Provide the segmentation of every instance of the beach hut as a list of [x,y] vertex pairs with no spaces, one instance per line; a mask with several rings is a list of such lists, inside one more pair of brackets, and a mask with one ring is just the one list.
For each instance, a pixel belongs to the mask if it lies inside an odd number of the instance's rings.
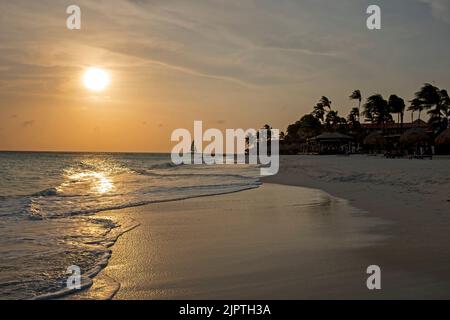
[[400,138],[400,143],[410,146],[413,145],[417,145],[423,143],[428,143],[429,141],[429,136],[425,130],[421,128],[412,128],[405,132]]
[[431,158],[433,153],[433,149],[430,143],[430,137],[424,129],[420,128],[412,128],[404,133],[400,138],[400,143],[406,147],[409,154],[413,157],[421,157],[419,158],[427,157]]
[[347,154],[351,152],[353,148],[352,149],[354,138],[337,132],[324,132],[322,134],[308,140],[308,142],[316,145],[318,150],[317,151],[321,154]]
[[442,154],[450,154],[450,128],[448,128],[439,135],[435,140],[436,149],[437,153]]
[[367,147],[365,148],[371,152],[375,152],[376,154],[379,150],[380,152],[386,144],[386,140],[382,134],[380,134],[382,133],[377,131],[369,134],[363,141],[363,145]]
[[450,146],[450,128],[449,128],[444,131],[435,139],[435,143],[436,145],[445,146]]
[[386,142],[386,141],[383,135],[379,132],[373,132],[366,137],[363,142],[364,145],[375,146],[384,146]]

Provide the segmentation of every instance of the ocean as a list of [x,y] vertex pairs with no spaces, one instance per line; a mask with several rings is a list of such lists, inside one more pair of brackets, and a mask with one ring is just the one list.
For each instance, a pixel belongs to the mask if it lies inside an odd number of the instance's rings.
[[136,226],[137,222],[96,216],[99,212],[149,204],[157,202],[181,200],[196,197],[235,192],[258,187],[260,183],[258,176],[259,170],[256,166],[244,165],[222,165],[218,166],[196,165],[184,165],[176,166],[171,163],[169,154],[72,153],[4,152],[0,153],[0,299],[29,299],[43,297],[55,297],[71,293],[66,287],[68,266],[77,265],[82,271],[82,286],[90,286],[92,279],[106,264],[111,254],[110,247],[122,233]]

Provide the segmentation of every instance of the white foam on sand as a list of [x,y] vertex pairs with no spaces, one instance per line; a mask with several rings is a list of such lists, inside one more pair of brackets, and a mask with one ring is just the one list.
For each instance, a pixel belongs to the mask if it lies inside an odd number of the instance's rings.
[[[87,270],[81,274],[81,283],[80,288],[75,289],[67,288],[67,287],[54,292],[37,296],[32,299],[33,300],[66,299],[111,299],[120,287],[120,284],[113,279],[104,274],[100,274],[102,270],[106,267],[111,256],[112,251],[108,248],[112,247],[119,237],[139,226],[138,223],[131,219],[118,216],[114,218],[106,217],[103,218],[114,220],[115,227],[108,232],[106,238],[101,240],[101,243],[95,242],[91,244],[99,245],[103,245],[105,249],[102,255],[97,259],[96,263]],[[90,291],[89,295],[86,295],[86,290],[92,287],[94,283],[96,284],[95,289]]]

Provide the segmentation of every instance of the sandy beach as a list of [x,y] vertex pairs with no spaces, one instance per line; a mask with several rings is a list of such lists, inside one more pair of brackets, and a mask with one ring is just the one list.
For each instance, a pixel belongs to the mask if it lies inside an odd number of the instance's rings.
[[[112,256],[101,276],[109,276],[121,285],[113,299],[314,299],[445,298],[450,297],[449,255],[450,225],[448,217],[448,173],[447,160],[429,162],[400,160],[396,162],[374,157],[298,157],[283,157],[279,175],[267,179],[261,188],[230,194],[191,199],[107,212],[103,215],[129,217],[140,223],[139,227],[123,235],[112,248]],[[382,268],[382,291],[369,291],[366,286],[366,267],[375,264]],[[100,297],[106,291],[95,280],[94,286],[80,298]],[[420,179],[421,183],[400,184],[402,177],[400,168],[411,172],[410,177]],[[366,177],[376,178],[376,169],[384,174],[383,181],[391,186],[377,184]],[[363,171],[368,170],[365,177],[354,168]],[[426,171],[432,164],[433,171]]]

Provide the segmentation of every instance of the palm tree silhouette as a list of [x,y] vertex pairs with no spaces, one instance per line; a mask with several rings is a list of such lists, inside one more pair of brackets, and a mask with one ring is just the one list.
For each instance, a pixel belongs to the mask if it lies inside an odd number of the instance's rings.
[[389,98],[388,103],[388,107],[391,113],[396,113],[397,115],[397,119],[400,124],[400,130],[403,131],[403,122],[404,118],[405,104],[404,100],[396,95],[391,95]]
[[417,111],[419,115],[418,114],[418,119],[421,120],[421,112],[423,111],[424,107],[424,106],[420,100],[416,98],[410,101],[410,105],[408,109],[408,111],[411,111],[412,113],[412,123],[413,121],[413,113]]
[[364,109],[363,113],[367,120],[371,121],[373,123],[383,124],[383,133],[385,130],[385,126],[387,122],[392,120],[392,116],[391,116],[389,111],[388,102],[384,99],[382,95],[376,94],[369,97],[364,105]]
[[447,128],[448,122],[448,118],[450,106],[450,99],[448,94],[446,90],[441,90],[437,87],[429,83],[425,83],[419,91],[415,93],[415,99],[421,105],[423,109],[427,109],[430,116],[429,123],[435,132],[438,133]]
[[328,131],[332,131],[341,130],[345,129],[347,123],[346,119],[339,116],[338,111],[337,111],[332,110],[327,113],[325,120],[325,126]]
[[351,127],[355,127],[355,125],[358,125],[359,121],[360,114],[359,113],[359,108],[355,107],[353,107],[348,116],[348,122],[353,126]]
[[323,104],[319,102],[314,107],[314,109],[312,113],[316,119],[320,120],[322,122],[324,121],[325,113],[325,109]]
[[326,96],[322,96],[322,97],[319,102],[320,103],[325,107],[329,109],[331,112],[331,107],[332,101],[327,98]]
[[440,91],[441,99],[441,107],[443,111],[444,119],[444,124],[443,122],[444,130],[446,126],[448,128],[450,120],[450,98],[448,93],[447,90],[442,90]]
[[314,106],[312,114],[315,118],[319,120],[324,124],[327,112],[326,108],[328,109],[328,113],[332,111],[331,106],[332,102],[326,97],[322,96],[318,103]]
[[[361,105],[362,99],[361,91],[360,90],[356,90],[348,97],[352,100],[358,100],[359,104],[358,105],[358,117],[359,117],[359,113]],[[359,122],[359,118],[358,119]]]
[[299,120],[292,124],[288,126],[286,138],[290,141],[303,142],[305,139],[316,136],[322,132],[323,126],[319,119],[312,114],[305,115]]

